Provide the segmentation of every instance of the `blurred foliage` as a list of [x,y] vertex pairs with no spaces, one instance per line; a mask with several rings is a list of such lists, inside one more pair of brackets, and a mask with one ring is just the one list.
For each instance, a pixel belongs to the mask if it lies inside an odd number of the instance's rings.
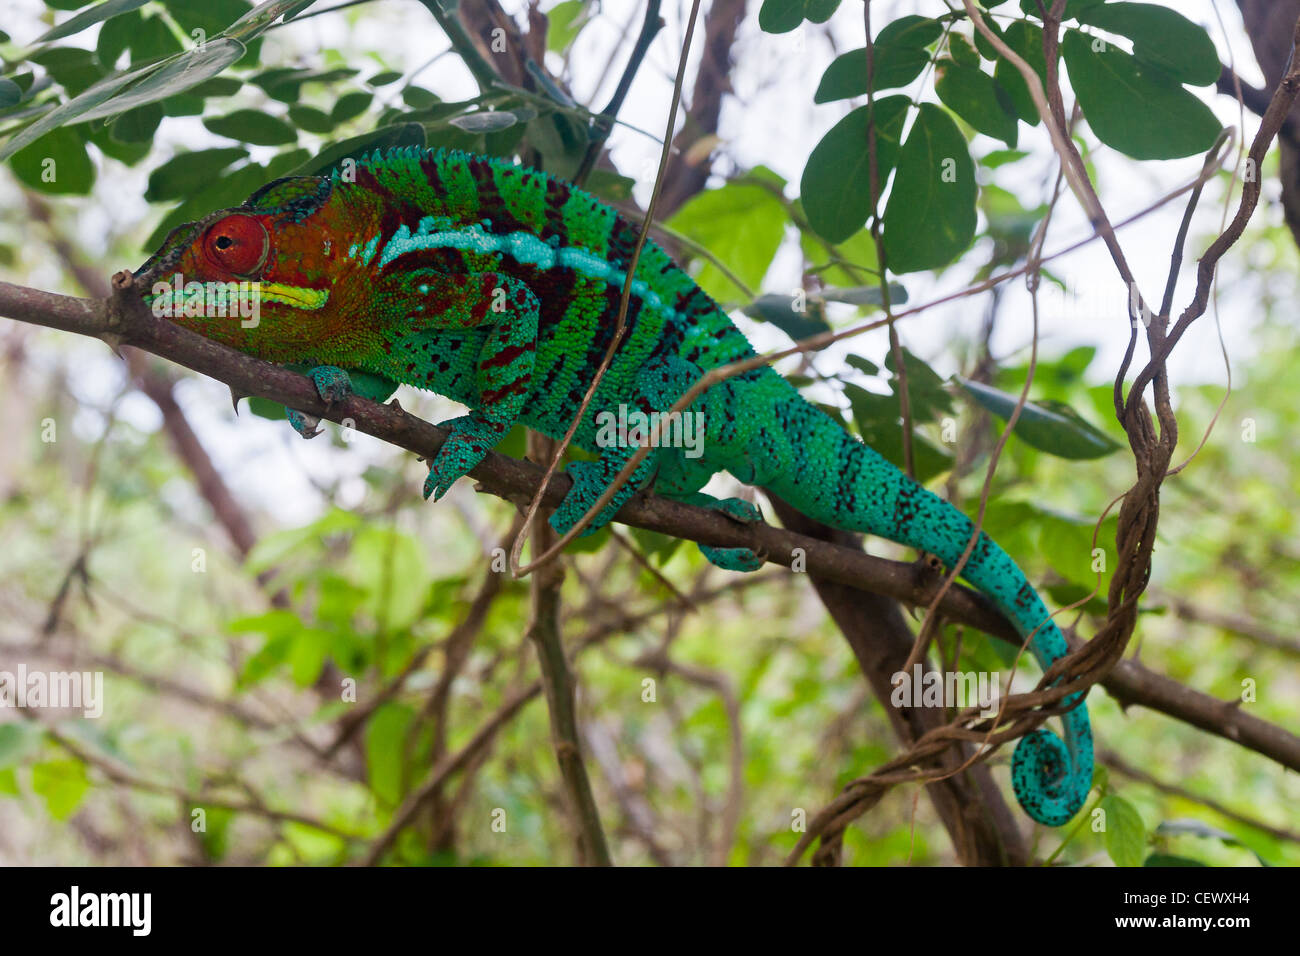
[[[285,521],[286,489],[240,482],[244,462],[295,455],[289,429],[245,414],[237,432],[218,388],[177,389],[258,528],[259,542],[241,562],[148,406],[95,344],[8,323],[0,327],[0,607],[0,665],[103,670],[108,704],[101,720],[53,713],[50,729],[9,715],[0,726],[0,862],[335,864],[360,859],[438,762],[496,729],[388,851],[389,863],[486,865],[571,862],[574,853],[541,696],[513,706],[536,682],[527,584],[503,579],[478,632],[463,637],[470,602],[504,566],[499,551],[514,508],[463,489],[436,508],[420,500],[421,468],[397,450],[353,443],[331,426],[329,459],[366,462],[359,478],[311,471],[315,516]],[[373,50],[294,48],[305,2],[60,2],[47,35],[29,50],[0,35],[0,150],[15,178],[3,187],[86,197],[54,210],[76,247],[77,212],[103,204],[106,180],[137,170],[149,223],[113,235],[94,268],[141,258],[173,224],[236,202],[273,176],[318,171],[364,151],[391,145],[449,146],[526,159],[559,174],[576,170],[590,142],[589,113],[552,95],[502,86],[459,100],[416,82],[419,69]],[[776,864],[797,841],[796,822],[897,750],[897,740],[841,637],[798,574],[727,575],[663,535],[629,534],[648,562],[633,561],[607,531],[578,543],[566,564],[564,632],[575,655],[584,739],[599,804],[617,862]],[[829,60],[814,102],[858,101],[810,149],[797,201],[778,174],[759,166],[691,198],[666,224],[705,289],[790,338],[846,326],[909,294],[894,274],[956,265],[983,276],[1021,261],[1045,208],[1019,198],[1032,151],[1009,149],[1037,118],[1020,77],[960,16],[915,16],[878,27],[876,89],[934,89],[938,104],[898,93],[876,99],[879,178],[895,178],[886,208],[875,210],[859,147],[871,118],[863,49]],[[1280,633],[1300,594],[1295,455],[1300,399],[1290,361],[1298,257],[1284,229],[1265,220],[1226,261],[1248,263],[1261,317],[1227,404],[1192,466],[1167,483],[1152,593],[1145,599],[1137,639],[1144,664],[1227,701],[1255,682],[1251,713],[1288,728],[1300,717],[1297,652],[1222,625],[1225,616]],[[1086,347],[1042,352],[1021,418],[997,468],[984,524],[1057,606],[1100,593],[1075,612],[1084,637],[1103,621],[1116,518],[1096,520],[1132,479],[1126,441],[1114,422],[1109,369]],[[1185,155],[1208,147],[1215,134],[1184,85],[1211,82],[1200,28],[1179,17],[1079,2],[1063,57],[1096,139],[1136,157]],[[1110,826],[1036,834],[1036,852],[1061,864],[1300,864],[1300,847],[1181,796],[1101,770],[1094,799]],[[983,364],[978,342],[902,350],[917,476],[969,506],[977,499],[990,449],[1029,373],[1018,357]],[[1089,698],[1097,740],[1152,776],[1277,827],[1293,826],[1296,780],[1262,757],[1146,710],[1124,713],[1099,689]],[[824,408],[900,465],[905,434],[898,368],[853,352],[832,372],[830,353],[791,376]],[[898,788],[846,833],[846,859],[854,864],[952,863],[953,851],[929,804]],[[0,204],[0,265],[17,281],[49,286],[59,264],[13,205]],[[546,62],[565,77],[586,26],[607,14],[585,0],[552,6]],[[947,629],[941,645],[958,670],[1007,671],[1015,653],[984,635]],[[838,0],[764,0],[758,25],[775,34],[828,20]],[[1193,384],[1176,390],[1186,452],[1213,420],[1223,388]],[[1032,55],[1035,25],[1013,6],[986,2],[1011,48]],[[804,286],[796,295],[763,287],[781,255],[799,258]],[[939,200],[924,185],[946,158],[962,169],[960,196]],[[627,199],[633,181],[599,170],[587,184],[606,198]],[[1081,53],[1083,31],[1126,39],[1102,61]],[[180,121],[204,130],[182,151],[162,135]],[[403,393],[403,406],[439,418],[446,404]],[[1116,83],[1137,97],[1115,110]],[[684,613],[668,584],[699,606]],[[992,761],[1006,787],[1008,752]],[[284,60],[263,61],[271,37]],[[522,455],[522,431],[503,450]],[[330,16],[370,17],[366,6]]]

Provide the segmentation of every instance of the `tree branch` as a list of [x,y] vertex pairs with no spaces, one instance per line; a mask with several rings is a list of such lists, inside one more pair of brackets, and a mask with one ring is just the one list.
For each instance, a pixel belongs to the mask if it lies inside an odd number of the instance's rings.
[[[107,302],[70,297],[0,282],[0,316],[141,348],[224,382],[239,393],[258,395],[331,421],[352,420],[356,429],[431,460],[448,436],[446,430],[407,414],[395,401],[383,406],[354,395],[327,407],[307,377],[239,352],[151,314],[133,291],[129,272],[115,276],[114,316]],[[788,567],[799,558],[811,576],[921,606],[931,601],[939,584],[930,568],[889,560],[765,524],[744,527],[718,513],[651,495],[635,495],[617,514],[622,523],[718,547],[745,547],[767,556],[770,562]],[[1121,660],[1101,683],[1123,704],[1138,704],[1182,720],[1256,751],[1292,769],[1300,770],[1300,738],[1208,695],[1195,691],[1129,660]],[[470,473],[488,492],[522,506],[535,494],[542,468],[492,452]],[[1022,638],[986,598],[965,587],[952,587],[936,608],[945,619],[971,626],[1019,647]],[[570,479],[560,472],[548,483],[541,501],[555,508],[570,488]]]

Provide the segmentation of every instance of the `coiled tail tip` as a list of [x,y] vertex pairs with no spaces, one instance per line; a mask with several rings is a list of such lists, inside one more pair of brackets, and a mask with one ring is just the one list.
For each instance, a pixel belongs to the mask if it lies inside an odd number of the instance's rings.
[[1015,749],[1012,764],[1012,784],[1017,800],[1028,815],[1040,824],[1053,827],[1065,824],[1081,809],[1092,786],[1091,748],[1088,748],[1087,759],[1077,766],[1066,746],[1056,734],[1041,727],[1023,737]]

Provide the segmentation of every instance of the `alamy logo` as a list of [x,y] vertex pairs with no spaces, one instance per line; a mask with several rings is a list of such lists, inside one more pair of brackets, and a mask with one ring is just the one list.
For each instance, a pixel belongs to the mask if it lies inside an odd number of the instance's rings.
[[997,715],[1001,684],[999,672],[965,672],[926,670],[919,663],[914,666],[911,674],[905,671],[896,672],[891,678],[892,692],[889,700],[894,707],[946,707],[964,708],[977,705],[981,708],[980,716],[991,717]]
[[154,315],[160,318],[199,317],[240,317],[242,328],[256,328],[260,321],[261,283],[256,281],[204,282],[193,281],[184,282],[182,275],[178,272],[171,283],[161,281],[154,284],[151,291],[151,308]]
[[50,925],[56,927],[131,927],[134,936],[148,936],[151,931],[151,893],[81,893],[77,885],[73,885],[68,893],[56,893],[51,898]]
[[0,707],[35,708],[81,708],[86,718],[100,718],[103,712],[103,672],[52,671],[28,670],[25,664],[19,664],[16,672],[0,670]]
[[694,459],[703,456],[704,414],[698,411],[676,412],[643,412],[620,403],[617,412],[601,411],[594,417],[597,428],[595,443],[600,448],[649,446],[683,448],[685,457]]

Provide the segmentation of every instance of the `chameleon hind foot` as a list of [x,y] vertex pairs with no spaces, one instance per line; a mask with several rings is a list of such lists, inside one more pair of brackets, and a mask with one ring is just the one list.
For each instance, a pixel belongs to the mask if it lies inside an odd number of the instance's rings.
[[764,519],[761,509],[757,505],[740,498],[733,497],[718,499],[700,493],[700,498],[707,499],[695,502],[705,507],[717,511],[736,522],[747,525],[762,523]]
[[[754,504],[743,499],[733,497],[718,499],[700,492],[678,499],[716,511],[738,523],[748,525],[760,523],[764,520],[761,510]],[[752,549],[740,547],[734,548],[714,547],[698,543],[698,549],[710,563],[725,570],[747,573],[760,569],[766,561]]]
[[[563,535],[578,522],[595,503],[622,468],[626,459],[622,457],[603,456],[594,462],[574,461],[567,466],[566,472],[573,481],[573,486],[548,520],[558,534]],[[607,505],[582,532],[580,537],[588,536],[608,524],[623,505],[641,488],[655,467],[654,456],[649,456],[635,469],[630,478],[618,491]]]

